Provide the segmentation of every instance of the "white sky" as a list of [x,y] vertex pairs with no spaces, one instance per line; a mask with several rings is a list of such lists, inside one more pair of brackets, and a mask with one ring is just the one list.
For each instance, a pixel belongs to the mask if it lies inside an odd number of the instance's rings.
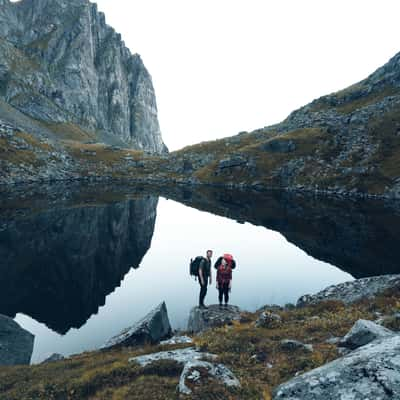
[[157,98],[161,128],[164,140],[171,150],[202,141],[233,135],[243,130],[252,130],[281,121],[292,111],[318,97],[343,88],[364,78],[400,50],[399,30],[400,0],[394,0],[227,0],[97,0],[100,10],[105,12],[107,22],[122,34],[123,40],[133,53],[139,53],[152,76]]

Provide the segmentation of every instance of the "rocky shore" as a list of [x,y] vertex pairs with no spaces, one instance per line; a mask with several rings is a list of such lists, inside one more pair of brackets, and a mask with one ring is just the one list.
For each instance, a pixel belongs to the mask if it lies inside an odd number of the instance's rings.
[[[0,398],[15,399],[89,399],[125,398],[202,399],[206,398],[235,399],[337,399],[351,398],[355,400],[368,398],[393,399],[400,396],[400,365],[398,361],[400,348],[400,277],[393,275],[361,279],[330,287],[314,295],[301,296],[297,306],[291,305],[283,307],[267,305],[255,312],[246,312],[232,306],[227,309],[212,305],[208,310],[199,310],[196,306],[191,312],[187,334],[173,332],[169,322],[166,305],[162,303],[140,321],[112,339],[99,350],[63,358],[58,353],[42,364],[27,367],[17,366],[0,367]],[[0,335],[0,360],[3,360],[4,337]]]

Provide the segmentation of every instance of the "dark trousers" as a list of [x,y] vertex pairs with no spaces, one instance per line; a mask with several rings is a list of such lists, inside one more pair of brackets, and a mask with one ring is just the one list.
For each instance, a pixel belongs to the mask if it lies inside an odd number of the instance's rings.
[[203,286],[199,278],[200,289],[199,300],[199,305],[204,305],[204,300],[207,293],[208,279],[205,279],[205,282]]
[[229,300],[229,282],[226,282],[222,284],[219,284],[218,290],[219,292],[219,296],[218,296],[220,304],[222,303],[223,297],[224,297],[225,304],[227,304]]

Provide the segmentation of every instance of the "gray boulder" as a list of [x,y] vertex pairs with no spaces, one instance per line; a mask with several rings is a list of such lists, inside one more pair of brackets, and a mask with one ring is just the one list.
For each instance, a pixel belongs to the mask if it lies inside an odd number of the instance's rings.
[[330,286],[314,295],[304,295],[299,298],[297,302],[297,306],[300,307],[320,303],[318,302],[329,300],[338,300],[348,304],[355,302],[364,298],[369,298],[373,297],[387,289],[400,285],[400,275],[386,275],[364,278],[346,282],[339,284]]
[[213,327],[219,327],[227,324],[231,324],[235,320],[240,321],[240,311],[239,307],[230,305],[227,307],[221,307],[218,305],[211,305],[206,309],[202,309],[198,307],[194,307],[190,312],[187,329],[188,331],[197,333]]
[[196,360],[201,360],[205,359],[209,360],[213,360],[217,357],[215,355],[208,353],[203,353],[199,351],[192,347],[180,349],[175,350],[165,351],[155,353],[147,354],[130,358],[128,362],[135,362],[142,366],[145,366],[157,361],[164,360],[172,360],[182,364],[186,364],[188,362],[192,362]]
[[108,340],[100,349],[107,349],[117,347],[140,345],[146,343],[150,343],[154,344],[157,343],[161,340],[169,338],[171,335],[172,331],[169,320],[165,301],[159,305],[142,319],[132,326],[122,331],[122,332]]
[[134,362],[144,367],[160,360],[168,360],[175,361],[182,365],[183,369],[181,375],[178,387],[179,393],[187,395],[192,393],[191,387],[209,384],[209,379],[215,380],[217,383],[221,383],[228,386],[235,387],[240,386],[240,382],[228,368],[222,364],[214,362],[218,356],[208,353],[203,353],[192,347],[174,350],[159,352],[130,358],[128,362]]
[[400,336],[396,335],[375,341],[356,350],[341,358],[294,378],[287,382],[282,384],[275,389],[273,399],[296,400],[363,400],[370,399],[391,400],[400,398]]
[[22,328],[11,318],[0,314],[0,365],[13,365],[30,364],[31,356],[33,351],[34,335]]
[[224,364],[215,364],[205,361],[198,360],[186,363],[181,375],[178,387],[179,394],[189,395],[193,392],[190,387],[203,385],[205,384],[209,384],[209,378],[230,387],[240,387],[240,382],[230,370]]
[[392,336],[394,333],[388,329],[373,322],[368,320],[361,319],[356,322],[348,333],[340,341],[338,345],[342,347],[348,348],[352,350],[365,345],[377,339]]

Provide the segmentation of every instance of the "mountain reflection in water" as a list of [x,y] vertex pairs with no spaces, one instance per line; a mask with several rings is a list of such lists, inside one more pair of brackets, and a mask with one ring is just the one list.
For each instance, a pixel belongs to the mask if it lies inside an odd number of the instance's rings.
[[[202,211],[259,226],[278,232],[290,242],[313,257],[335,266],[357,278],[367,276],[400,272],[398,239],[400,232],[400,213],[398,204],[367,200],[348,200],[291,194],[287,192],[271,192],[267,193],[232,191],[213,188],[141,187],[70,184],[64,185],[22,187],[0,192],[0,313],[14,317],[18,314],[24,314],[63,335],[72,328],[79,328],[106,303],[106,297],[129,278],[129,282],[141,277],[126,275],[132,268],[138,268],[151,245],[156,223],[158,196],[171,199]],[[181,255],[192,239],[188,230],[183,243],[178,244],[182,249],[166,250],[168,262],[157,261],[158,265],[150,274],[156,274],[151,287],[136,289],[138,293],[130,293],[135,300],[124,298],[125,304],[114,298],[113,310],[123,307],[135,308],[139,316],[143,314],[142,305],[160,300],[168,291],[164,284],[170,275],[173,282],[168,282],[174,291],[188,297],[193,293],[193,287],[182,287],[188,279],[185,257]],[[165,271],[165,278],[157,278],[160,269],[180,264],[176,272]],[[174,218],[181,219],[178,208],[166,230],[181,229],[174,226]],[[257,290],[261,300],[267,285],[260,281]],[[135,312],[127,310],[127,314],[132,314],[132,319],[120,322],[122,327],[133,323]],[[271,276],[271,281],[282,278],[273,275],[276,271],[263,271],[263,276]],[[256,233],[259,239],[247,246],[262,246],[260,234]],[[168,233],[164,233],[162,246],[168,247]],[[182,313],[186,313],[196,297],[195,293]],[[237,225],[235,236],[247,230]],[[99,340],[116,333],[106,331]],[[287,267],[287,274],[294,273],[294,266]],[[257,269],[263,263],[249,261]],[[187,229],[196,230],[187,220]],[[103,321],[101,326],[112,325],[109,321]],[[227,225],[229,244],[229,229],[233,230],[233,225]],[[307,263],[305,256],[298,263]],[[175,274],[186,275],[178,280]],[[143,295],[152,299],[144,301]],[[236,239],[245,242],[246,237]],[[304,281],[312,279],[304,275]],[[293,260],[297,257],[293,249]]]

